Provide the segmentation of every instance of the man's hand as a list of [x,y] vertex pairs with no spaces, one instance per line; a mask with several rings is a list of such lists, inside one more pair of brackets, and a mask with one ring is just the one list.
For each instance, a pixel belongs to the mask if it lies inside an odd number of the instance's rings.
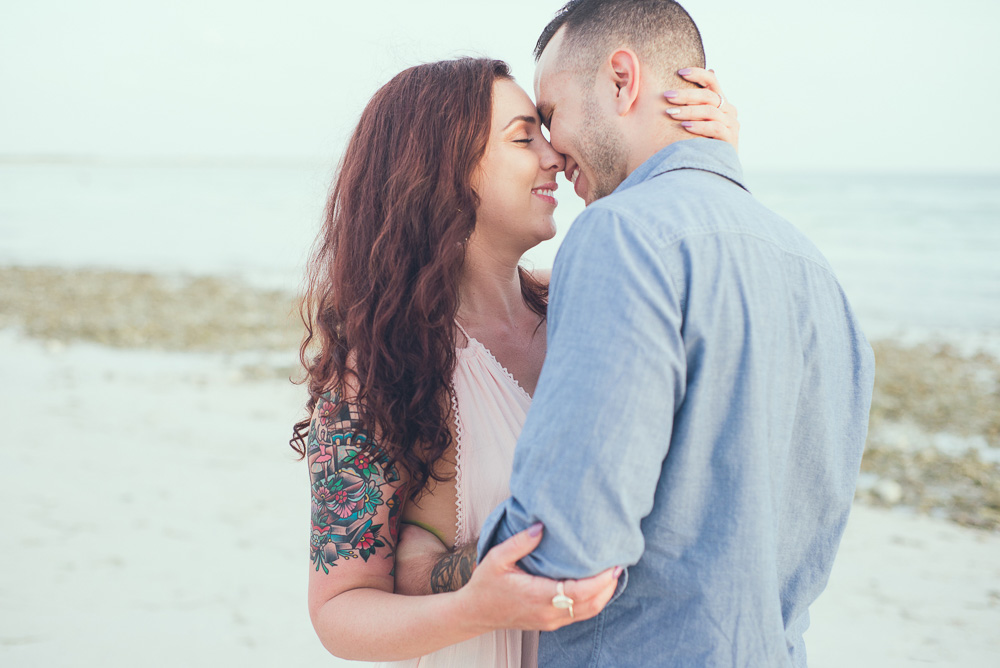
[[475,567],[477,555],[475,542],[461,548],[450,550],[434,534],[414,525],[402,524],[396,552],[395,593],[407,595],[425,595],[458,590],[468,581]]

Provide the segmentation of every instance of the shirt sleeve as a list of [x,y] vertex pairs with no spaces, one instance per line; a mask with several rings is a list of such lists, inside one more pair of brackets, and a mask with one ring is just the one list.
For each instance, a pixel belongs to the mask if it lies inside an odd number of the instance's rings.
[[494,545],[541,520],[546,527],[541,545],[520,564],[531,573],[559,579],[588,577],[614,565],[635,565],[645,549],[640,521],[651,512],[662,465],[669,449],[674,415],[683,398],[686,372],[680,300],[658,244],[637,222],[592,204],[574,223],[556,259],[550,290],[547,356],[528,417],[516,449],[509,497],[487,518],[478,544],[480,558]]

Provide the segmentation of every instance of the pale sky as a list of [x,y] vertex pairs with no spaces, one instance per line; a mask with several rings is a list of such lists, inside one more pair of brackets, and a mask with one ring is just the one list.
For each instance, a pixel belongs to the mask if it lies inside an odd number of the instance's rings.
[[[108,159],[202,158],[331,161],[340,151],[369,95],[396,72],[416,63],[462,55],[487,55],[509,61],[519,82],[530,90],[534,63],[530,53],[539,32],[563,2],[556,0],[507,0],[503,3],[384,1],[291,0],[282,3],[245,0],[94,0],[84,3],[57,0],[0,3],[0,156],[81,156]],[[739,107],[743,126],[741,157],[749,170],[1000,172],[1000,137],[991,120],[1000,96],[996,85],[1000,48],[993,32],[1000,21],[1000,5],[992,0],[844,0],[826,4],[797,0],[690,0],[683,2],[702,30],[710,66],[718,71],[728,98]]]

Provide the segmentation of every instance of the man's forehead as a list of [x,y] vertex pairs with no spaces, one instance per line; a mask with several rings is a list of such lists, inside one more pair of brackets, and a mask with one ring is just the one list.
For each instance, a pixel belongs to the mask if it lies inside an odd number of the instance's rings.
[[549,88],[553,77],[556,73],[560,48],[565,34],[565,26],[562,26],[553,36],[540,55],[535,67],[533,86],[536,99],[541,106],[545,101],[542,96],[543,87]]

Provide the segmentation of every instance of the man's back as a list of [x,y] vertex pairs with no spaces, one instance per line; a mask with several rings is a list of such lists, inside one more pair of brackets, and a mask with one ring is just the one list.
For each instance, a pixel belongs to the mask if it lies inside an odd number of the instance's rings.
[[[591,205],[570,231],[554,268],[550,314],[549,355],[519,447],[504,524],[511,531],[530,516],[546,522],[546,540],[524,566],[551,577],[579,577],[616,563],[630,563],[627,588],[596,619],[542,635],[541,666],[806,665],[801,635],[808,623],[807,607],[824,588],[851,504],[866,431],[874,368],[872,353],[832,272],[818,251],[793,227],[760,205],[738,185],[739,168],[731,147],[708,139],[673,143],[641,166],[611,195]],[[570,457],[545,445],[574,442]],[[559,471],[541,484],[527,471]]]

